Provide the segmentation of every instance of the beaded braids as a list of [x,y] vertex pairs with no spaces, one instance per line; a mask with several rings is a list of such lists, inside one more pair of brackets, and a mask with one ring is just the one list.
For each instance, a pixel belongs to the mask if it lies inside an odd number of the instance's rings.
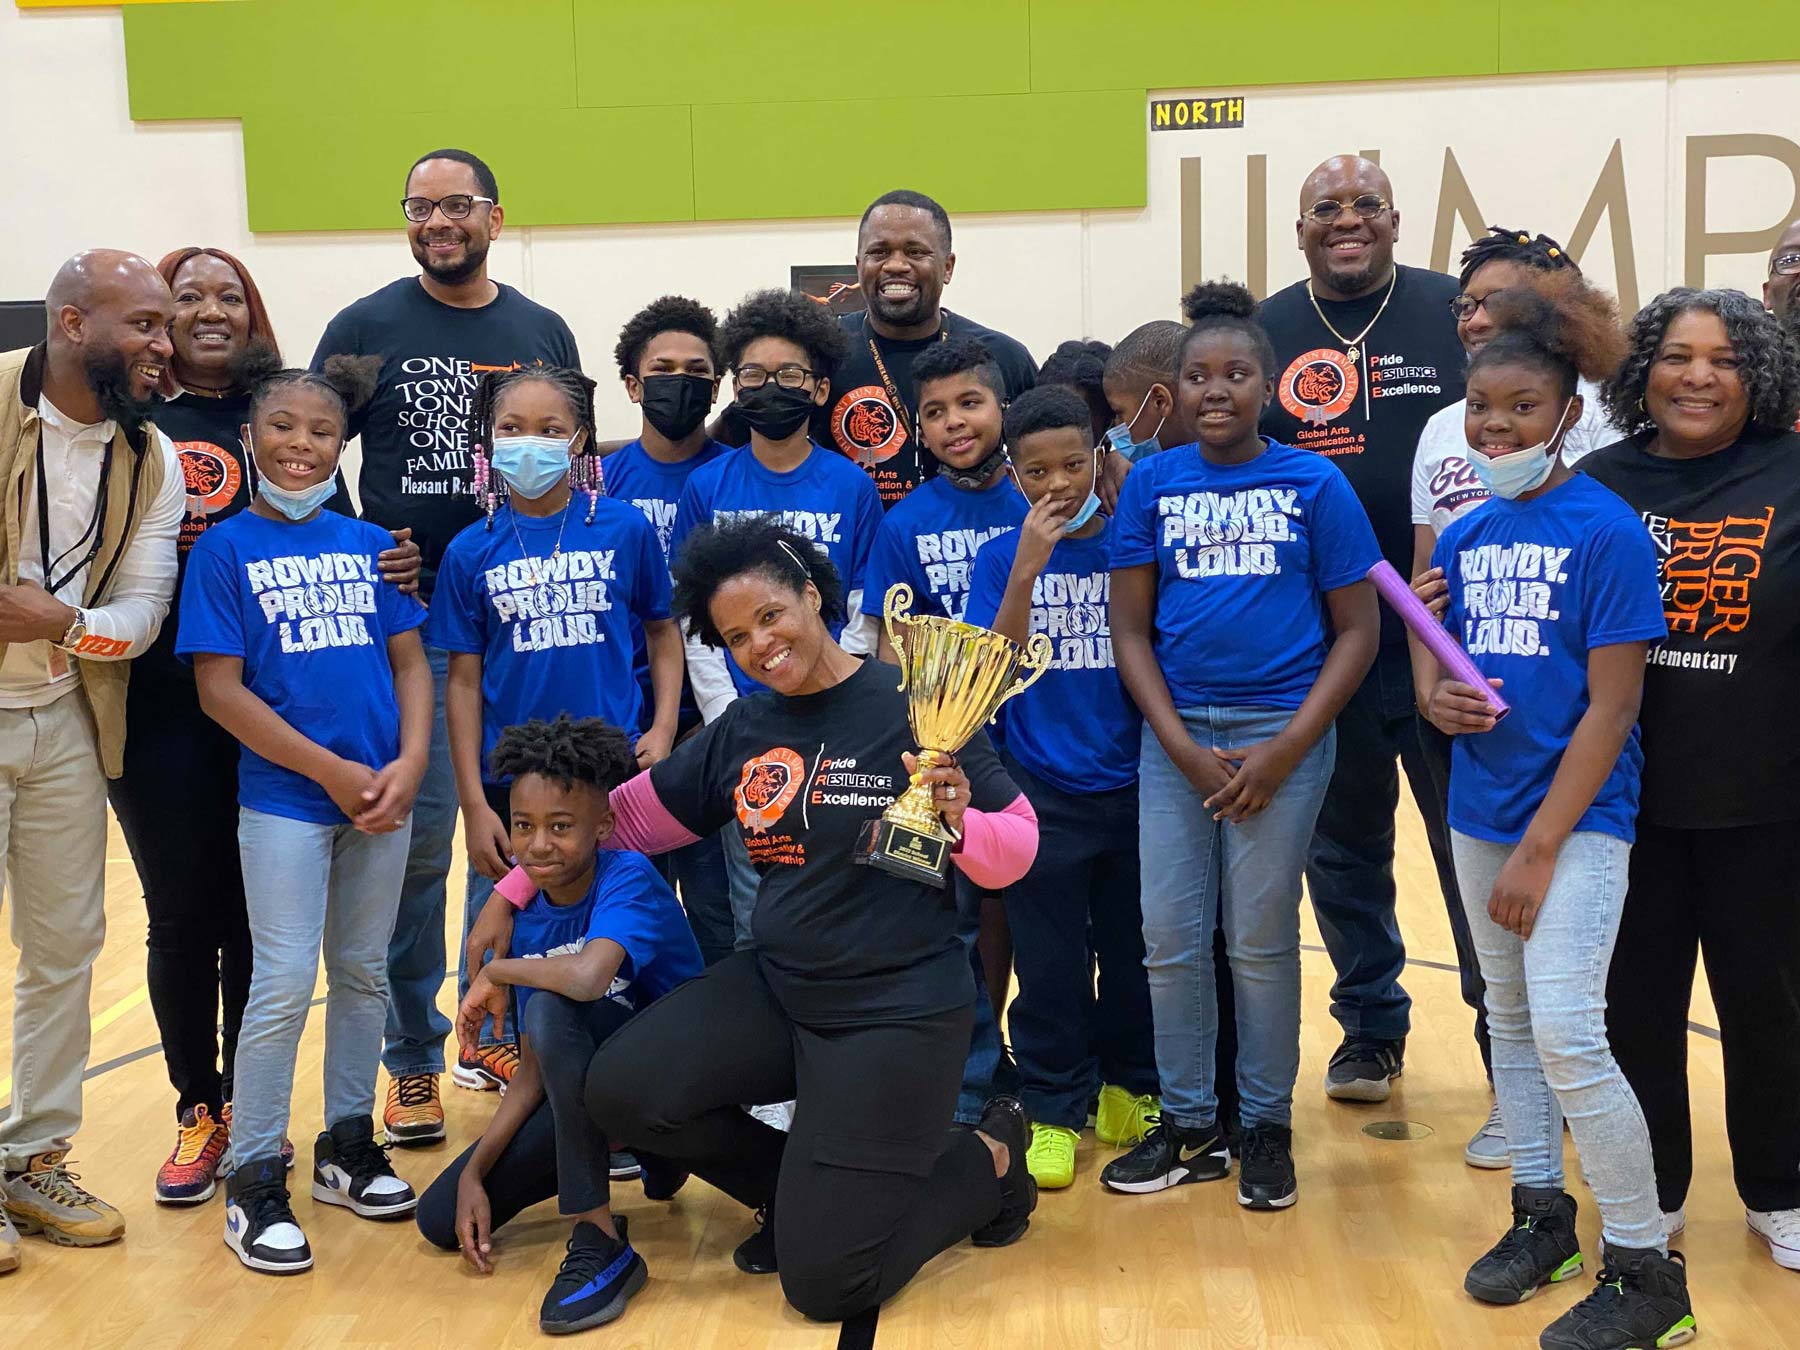
[[586,431],[582,452],[572,457],[569,478],[570,487],[588,496],[586,523],[592,523],[604,485],[594,408],[595,382],[576,369],[558,367],[535,367],[485,372],[477,386],[471,412],[471,492],[485,513],[488,530],[505,490],[503,478],[494,472],[491,460],[496,408],[501,395],[510,387],[532,379],[552,384],[566,396],[578,433]]
[[1508,262],[1543,272],[1572,269],[1579,273],[1579,267],[1557,241],[1540,233],[1534,237],[1528,233],[1495,225],[1489,227],[1489,234],[1471,244],[1460,256],[1459,287],[1465,290],[1476,272],[1489,262]]
[[545,778],[566,789],[582,783],[606,795],[638,773],[638,767],[629,741],[621,730],[600,718],[573,719],[564,711],[553,721],[534,720],[503,729],[490,753],[490,770],[510,781],[530,774]]

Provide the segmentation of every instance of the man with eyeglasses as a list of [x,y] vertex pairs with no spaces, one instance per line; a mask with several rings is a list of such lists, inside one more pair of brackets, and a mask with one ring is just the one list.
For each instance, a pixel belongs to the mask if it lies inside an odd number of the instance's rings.
[[[1464,355],[1449,302],[1459,293],[1455,278],[1394,263],[1400,220],[1390,181],[1378,164],[1358,156],[1337,156],[1319,165],[1303,183],[1295,232],[1310,275],[1264,300],[1257,313],[1276,351],[1276,394],[1265,413],[1261,429],[1275,440],[1330,456],[1347,477],[1370,518],[1385,558],[1410,577],[1413,548],[1410,484],[1415,449],[1428,418],[1464,396]],[[1337,764],[1317,823],[1307,875],[1308,888],[1335,971],[1332,1011],[1345,1032],[1326,1073],[1325,1092],[1338,1100],[1384,1101],[1401,1070],[1411,1002],[1398,980],[1406,955],[1397,923],[1393,865],[1400,762],[1424,821],[1444,890],[1455,899],[1442,804],[1425,759],[1404,628],[1384,606],[1381,651],[1369,675],[1337,720]]]
[[[474,391],[483,372],[541,365],[580,368],[576,343],[566,323],[554,312],[488,276],[488,252],[504,221],[497,180],[484,161],[464,149],[441,149],[422,156],[409,170],[400,207],[419,274],[402,278],[349,305],[328,324],[312,361],[315,370],[336,353],[382,356],[377,394],[351,422],[350,433],[361,437],[359,500],[364,517],[392,530],[408,530],[421,551],[420,598],[429,604],[438,564],[449,541],[480,514],[470,490],[468,421]],[[439,1083],[449,1022],[436,1005],[446,974],[445,927],[446,884],[458,811],[443,714],[448,655],[440,649],[427,649],[438,693],[429,766],[414,808],[412,841],[389,961],[390,1004],[383,1061],[391,1078],[383,1116],[389,1145],[425,1145],[445,1138]],[[493,1064],[460,1065],[459,1081],[492,1087],[511,1062],[500,1056]]]
[[1791,328],[1800,328],[1800,219],[1788,225],[1771,252],[1767,277],[1763,285],[1763,299],[1766,307]]

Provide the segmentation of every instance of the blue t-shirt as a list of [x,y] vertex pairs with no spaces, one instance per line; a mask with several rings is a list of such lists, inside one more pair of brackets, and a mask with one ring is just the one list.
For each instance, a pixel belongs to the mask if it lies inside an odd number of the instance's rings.
[[[779,516],[787,527],[809,540],[833,562],[847,599],[863,590],[871,551],[884,514],[879,493],[865,471],[843,456],[814,444],[806,460],[788,473],[775,473],[760,463],[749,445],[720,456],[692,475],[679,503],[670,554],[677,556],[688,534],[703,524],[766,515]],[[733,657],[726,663],[740,696],[763,688],[739,669]],[[834,638],[842,631],[842,623],[831,625]]]
[[[427,616],[420,603],[379,579],[376,556],[394,542],[380,526],[324,511],[303,524],[275,521],[248,509],[201,534],[190,553],[182,591],[176,653],[186,660],[199,652],[243,658],[242,683],[302,736],[344,758],[379,771],[399,754],[400,717],[387,646],[389,638],[420,626]],[[345,824],[348,819],[319,784],[242,747],[239,768],[239,803],[261,813],[319,824]]]
[[[1493,498],[1450,524],[1435,546],[1432,563],[1445,569],[1451,601],[1446,620],[1485,677],[1500,678],[1511,712],[1488,732],[1454,736],[1448,814],[1451,827],[1482,840],[1516,844],[1547,794],[1564,751],[1589,704],[1586,667],[1591,649],[1624,643],[1661,640],[1666,634],[1657,560],[1650,537],[1632,508],[1595,480],[1580,474],[1530,502]],[[1633,842],[1642,762],[1638,729],[1634,726],[1617,762],[1574,830],[1598,832]]]
[[969,600],[970,580],[978,550],[990,539],[1017,529],[1030,508],[1008,475],[986,490],[961,489],[941,474],[926,481],[890,509],[877,534],[865,583],[865,609],[878,617],[883,614],[887,592],[898,583],[910,584],[914,594],[912,614],[937,614],[961,620]]
[[[1100,532],[1087,539],[1059,540],[1033,587],[1030,632],[1048,634],[1054,657],[1046,672],[1024,693],[1003,703],[998,716],[1006,750],[1031,774],[1068,793],[1092,793],[1131,786],[1137,781],[1141,717],[1116,673],[1110,625],[1110,562],[1112,523],[1106,522]],[[985,544],[977,556],[965,619],[977,625],[991,626],[1004,597],[1020,540],[1016,530]]]
[[1297,709],[1311,689],[1326,657],[1328,628],[1324,593],[1362,580],[1381,556],[1370,522],[1349,483],[1329,459],[1264,438],[1265,452],[1240,465],[1210,463],[1193,442],[1145,459],[1126,478],[1115,519],[1112,566],[1117,569],[1155,563],[1158,581],[1154,625],[1156,654],[1176,708],[1216,706]]
[[[691,929],[673,891],[647,858],[638,853],[598,849],[594,880],[584,897],[574,905],[555,906],[541,890],[516,914],[510,950],[515,957],[542,958],[579,952],[590,940],[610,939],[627,953],[605,996],[636,1012],[685,981],[701,973],[703,962]],[[519,1015],[535,990],[519,984],[514,989]]]
[[483,779],[498,782],[485,766],[502,729],[537,718],[550,721],[563,711],[574,717],[600,717],[634,736],[639,727],[643,699],[632,667],[633,623],[670,617],[670,580],[656,534],[641,513],[625,502],[603,497],[594,502],[594,520],[588,524],[586,496],[576,493],[565,511],[546,517],[524,516],[503,504],[489,528],[484,520],[466,528],[452,540],[441,562],[428,631],[432,645],[482,657]]

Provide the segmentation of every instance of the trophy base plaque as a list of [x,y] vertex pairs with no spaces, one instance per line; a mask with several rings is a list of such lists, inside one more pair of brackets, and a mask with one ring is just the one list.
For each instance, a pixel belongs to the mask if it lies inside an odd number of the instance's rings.
[[947,834],[879,817],[868,822],[861,833],[854,856],[855,863],[870,866],[904,879],[940,887],[947,884],[953,841]]

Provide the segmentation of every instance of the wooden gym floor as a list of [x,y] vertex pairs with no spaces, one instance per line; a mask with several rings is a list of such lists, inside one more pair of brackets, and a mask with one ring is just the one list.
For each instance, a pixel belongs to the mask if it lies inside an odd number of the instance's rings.
[[[1401,914],[1413,961],[1405,980],[1416,1004],[1405,1077],[1389,1104],[1354,1108],[1326,1101],[1319,1082],[1339,1034],[1327,1011],[1330,969],[1308,914],[1302,1072],[1295,1109],[1301,1202],[1281,1215],[1242,1211],[1230,1182],[1185,1187],[1151,1198],[1103,1193],[1096,1174],[1114,1152],[1084,1136],[1075,1188],[1044,1196],[1028,1238],[1001,1252],[961,1247],[940,1257],[881,1312],[872,1342],[881,1349],[1175,1347],[1191,1350],[1452,1350],[1535,1345],[1538,1330],[1585,1291],[1562,1287],[1513,1310],[1479,1306],[1460,1291],[1466,1265],[1494,1239],[1506,1217],[1508,1174],[1467,1168],[1461,1148],[1489,1108],[1467,1012],[1458,999],[1453,950],[1418,822],[1407,802],[1401,830]],[[83,1127],[73,1153],[83,1182],[123,1210],[130,1226],[123,1244],[80,1252],[25,1238],[23,1268],[0,1279],[0,1345],[542,1346],[536,1310],[562,1255],[567,1227],[546,1204],[502,1232],[490,1278],[425,1245],[410,1224],[381,1225],[312,1203],[304,1178],[318,1111],[322,1017],[315,1012],[302,1045],[292,1130],[302,1153],[295,1207],[317,1254],[312,1273],[284,1280],[245,1271],[221,1245],[222,1199],[190,1209],[160,1209],[151,1201],[154,1172],[173,1144],[172,1103],[144,985],[144,910],[127,854],[115,828],[109,854],[109,938],[93,984],[94,1040]],[[751,1224],[741,1208],[694,1181],[670,1204],[649,1203],[631,1182],[614,1195],[652,1276],[621,1321],[587,1335],[593,1345],[709,1350],[837,1346],[841,1329],[807,1322],[783,1303],[776,1280],[740,1276],[729,1255]],[[1800,1347],[1800,1275],[1777,1269],[1745,1226],[1731,1183],[1723,1128],[1720,1056],[1708,997],[1700,993],[1690,1047],[1698,1165],[1685,1239],[1703,1345],[1743,1350]],[[497,1098],[447,1087],[448,1144],[394,1155],[397,1169],[421,1190],[476,1134]],[[1386,1143],[1362,1127],[1394,1119],[1426,1126],[1428,1138]],[[10,1097],[10,1033],[0,1032],[0,1102]],[[1586,1250],[1595,1251],[1596,1213],[1579,1187]],[[0,979],[0,1025],[11,1025],[11,979]]]

